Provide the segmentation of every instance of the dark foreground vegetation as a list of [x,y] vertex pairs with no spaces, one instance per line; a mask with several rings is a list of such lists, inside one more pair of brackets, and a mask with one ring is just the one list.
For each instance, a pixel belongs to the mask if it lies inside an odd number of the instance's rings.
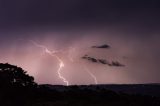
[[[160,85],[157,84],[153,85],[106,85],[74,86],[60,86],[42,85],[38,85],[34,82],[34,78],[26,74],[26,72],[22,70],[22,68],[8,64],[0,64],[0,106],[160,106],[160,100],[159,91]],[[137,89],[140,88],[139,90]],[[152,93],[155,92],[157,93]]]

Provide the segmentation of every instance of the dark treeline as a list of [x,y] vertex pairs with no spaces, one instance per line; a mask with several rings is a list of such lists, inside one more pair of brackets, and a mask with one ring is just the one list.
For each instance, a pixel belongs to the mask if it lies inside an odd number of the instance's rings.
[[117,92],[105,89],[103,87],[94,85],[95,89],[91,89],[94,87],[88,86],[86,84],[85,88],[84,86],[56,86],[38,85],[34,82],[34,78],[28,75],[22,68],[8,64],[2,64],[1,62],[0,67],[0,106],[119,106],[160,106],[160,97],[151,95],[149,96],[137,94],[129,94],[121,92]]

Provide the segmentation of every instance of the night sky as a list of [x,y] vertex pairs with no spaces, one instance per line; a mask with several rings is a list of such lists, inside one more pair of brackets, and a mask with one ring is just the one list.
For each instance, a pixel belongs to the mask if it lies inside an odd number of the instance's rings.
[[[61,84],[65,85],[67,80],[69,85],[76,84],[111,84],[156,83],[160,83],[160,72],[159,68],[160,62],[160,4],[159,0],[85,0],[0,0],[0,62],[5,63],[9,63],[21,67],[34,77],[36,82],[40,84]],[[109,62],[117,61],[125,66],[122,67],[112,66],[95,62],[81,58],[86,55],[96,59],[103,59]],[[109,48],[97,48],[100,46],[105,44],[109,45]],[[59,70],[60,65],[61,69]]]

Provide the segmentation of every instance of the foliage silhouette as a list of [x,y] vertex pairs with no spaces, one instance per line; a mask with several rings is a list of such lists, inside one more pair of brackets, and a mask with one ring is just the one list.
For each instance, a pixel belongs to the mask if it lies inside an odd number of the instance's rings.
[[0,105],[8,106],[12,105],[13,106],[22,106],[29,101],[31,101],[32,97],[34,97],[33,89],[34,91],[38,85],[34,82],[34,78],[33,77],[28,75],[22,68],[12,65],[11,65],[7,63],[0,63]]
[[22,68],[12,65],[11,65],[7,63],[6,64],[0,63],[0,83],[1,87],[8,87],[12,86],[19,87],[35,87],[37,84],[34,82],[34,78],[33,77],[28,75],[27,73],[26,75],[26,70],[25,72]]
[[34,78],[28,75],[22,68],[6,63],[7,64],[0,63],[0,106],[76,106],[107,106],[115,106],[119,105],[126,106],[160,106],[160,96],[147,95],[133,94],[129,94],[121,92],[109,90],[109,89],[102,85],[74,85],[70,86],[54,85],[38,85],[34,82]]

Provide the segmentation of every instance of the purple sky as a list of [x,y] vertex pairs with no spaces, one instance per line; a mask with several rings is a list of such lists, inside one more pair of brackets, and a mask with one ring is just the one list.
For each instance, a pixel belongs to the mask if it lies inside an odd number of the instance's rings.
[[[68,1],[64,0],[59,1],[39,0],[0,0],[0,62],[13,64],[21,67],[31,75],[35,77],[35,81],[41,84],[43,83],[54,84],[66,84],[65,79],[70,84],[92,84],[99,83],[97,84],[120,83],[160,83],[160,73],[159,69],[160,59],[160,34],[160,14],[159,2],[155,0],[136,1],[136,0],[128,2],[128,0],[121,0],[123,1],[114,0],[111,2],[107,1],[71,0]],[[86,54],[87,54],[93,57],[98,58],[105,59],[109,61],[118,61],[126,66],[124,67],[113,67],[88,61],[80,58]],[[98,45],[102,45],[107,44],[112,47],[108,49],[90,48],[93,46]],[[60,63],[65,64],[60,70],[60,76],[58,73]],[[48,50],[44,49],[43,44]],[[51,51],[55,53],[50,54]],[[96,77],[97,83],[95,80]]]

